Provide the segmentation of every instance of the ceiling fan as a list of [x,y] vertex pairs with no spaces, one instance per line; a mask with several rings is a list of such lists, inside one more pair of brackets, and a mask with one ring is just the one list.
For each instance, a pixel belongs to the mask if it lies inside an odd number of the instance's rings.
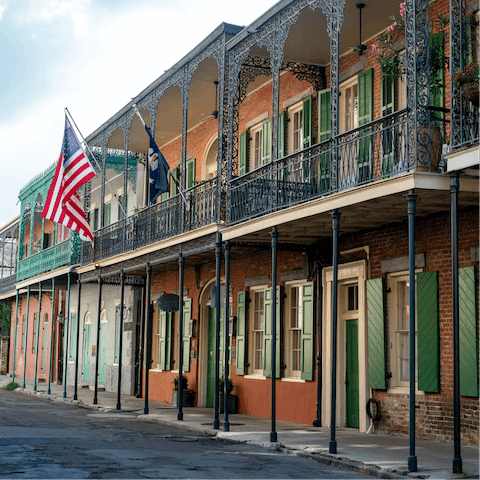
[[367,50],[367,46],[363,44],[362,43],[362,10],[365,6],[365,3],[357,3],[356,6],[359,10],[359,44],[353,47],[354,51],[360,56]]

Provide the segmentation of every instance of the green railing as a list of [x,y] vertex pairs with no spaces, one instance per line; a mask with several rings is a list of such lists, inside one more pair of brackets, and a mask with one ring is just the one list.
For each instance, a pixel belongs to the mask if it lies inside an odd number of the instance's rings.
[[29,257],[23,259],[18,262],[17,281],[23,280],[57,268],[66,265],[78,263],[79,257],[79,239],[76,235],[63,242],[52,247],[46,249]]

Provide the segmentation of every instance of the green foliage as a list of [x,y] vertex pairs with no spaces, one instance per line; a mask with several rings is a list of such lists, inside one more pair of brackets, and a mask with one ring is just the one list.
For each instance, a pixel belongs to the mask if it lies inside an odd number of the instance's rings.
[[[224,392],[224,385],[225,381],[224,378],[220,378],[219,381],[219,390],[220,394],[223,394]],[[234,386],[234,384],[230,378],[228,380],[228,394],[231,394],[233,390]]]
[[0,303],[0,336],[5,335],[9,335],[10,331],[11,321],[11,306],[3,303]]
[[[182,375],[182,390],[184,391],[188,389],[188,380],[186,376],[184,375]],[[174,390],[178,390],[178,376],[174,378]]]
[[3,390],[11,391],[15,390],[15,389],[20,387],[21,386],[17,383],[12,381],[10,383],[3,387]]
[[466,68],[454,74],[454,81],[457,86],[460,86],[466,83],[472,82],[474,81],[478,82],[479,74],[479,65],[476,61],[472,61]]

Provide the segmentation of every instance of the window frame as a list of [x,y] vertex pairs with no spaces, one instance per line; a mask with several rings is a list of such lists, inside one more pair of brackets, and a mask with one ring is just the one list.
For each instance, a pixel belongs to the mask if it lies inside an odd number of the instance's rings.
[[[339,134],[344,133],[359,126],[359,114],[358,112],[359,108],[358,81],[358,77],[359,76],[355,75],[342,83],[339,87],[340,98],[339,99]],[[347,130],[346,125],[346,91],[354,86],[357,86],[356,101],[356,117],[355,114],[355,106],[353,112],[353,126]]]
[[[265,378],[263,365],[264,363],[264,355],[265,315],[265,291],[268,287],[268,285],[258,286],[249,288],[249,311],[248,320],[249,318],[247,349],[248,352],[247,369],[248,374],[244,375],[246,377]],[[256,330],[254,329],[255,323],[255,298],[256,294],[263,294],[263,323],[262,328]],[[255,348],[255,332],[261,332],[260,342],[262,355],[260,362],[260,369],[255,369],[255,352],[260,350]]]
[[[248,138],[249,144],[248,153],[249,157],[248,166],[248,172],[249,172],[261,167],[263,164],[263,122],[259,122],[259,123],[253,126],[248,129]],[[259,145],[257,148],[256,146],[255,137],[258,133]],[[258,163],[257,165],[255,152],[259,153]]]
[[[287,155],[293,154],[303,150],[303,120],[304,122],[303,113],[303,100],[289,107],[287,111],[287,115],[289,126],[287,129]],[[301,113],[301,119],[299,128],[295,131],[294,124],[295,114]],[[299,136],[299,145],[300,145],[298,149],[294,149],[294,142],[296,132]]]

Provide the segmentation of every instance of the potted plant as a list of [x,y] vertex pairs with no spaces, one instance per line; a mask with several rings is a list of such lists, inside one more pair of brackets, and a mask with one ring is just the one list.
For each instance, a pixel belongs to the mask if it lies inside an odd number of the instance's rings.
[[462,70],[458,72],[453,75],[455,85],[462,89],[464,96],[477,107],[479,104],[479,65],[477,61],[473,60]]
[[[182,377],[182,406],[193,407],[195,396],[195,391],[188,388],[188,379],[184,374]],[[172,392],[172,405],[178,406],[178,377],[174,377],[174,388]]]
[[[228,413],[238,413],[238,396],[231,394],[234,388],[234,384],[229,377],[227,385],[228,401]],[[224,396],[225,382],[224,378],[219,378],[219,393],[220,413],[224,413]]]

